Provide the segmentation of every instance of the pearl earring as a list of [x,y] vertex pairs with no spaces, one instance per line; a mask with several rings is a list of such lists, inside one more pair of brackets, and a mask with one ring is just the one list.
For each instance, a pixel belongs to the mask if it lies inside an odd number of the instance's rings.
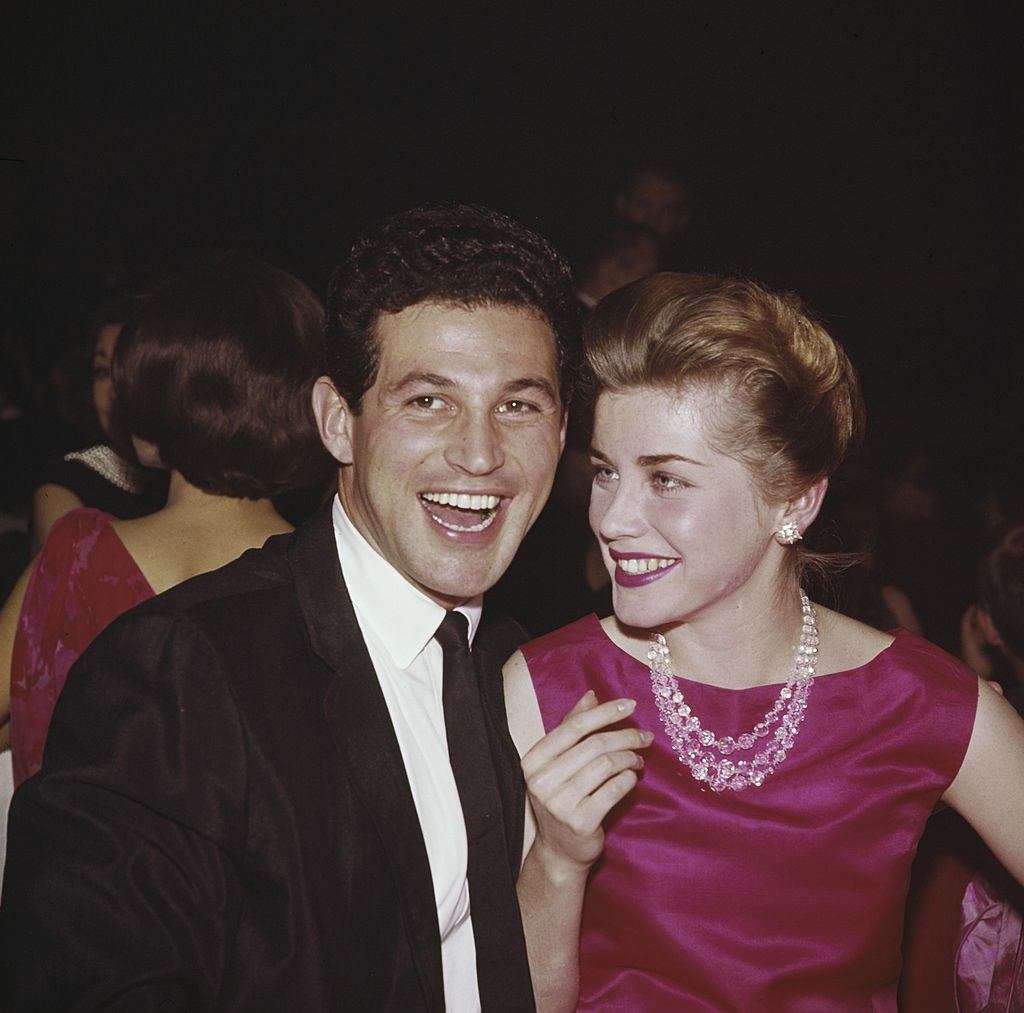
[[802,539],[802,535],[798,526],[794,521],[790,520],[785,522],[776,533],[775,537],[780,544],[788,546],[793,544]]

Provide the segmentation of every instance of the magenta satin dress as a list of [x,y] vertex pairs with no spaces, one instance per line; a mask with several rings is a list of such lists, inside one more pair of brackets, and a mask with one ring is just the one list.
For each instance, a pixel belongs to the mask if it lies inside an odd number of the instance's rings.
[[110,524],[116,518],[99,510],[87,508],[70,511],[54,524],[38,556],[18,620],[12,659],[11,684],[11,744],[15,786],[39,770],[53,709],[73,664],[97,635],[116,618],[155,593]]
[[[896,1009],[904,906],[915,848],[931,811],[960,768],[971,735],[978,696],[977,678],[969,669],[928,642],[900,630],[890,647],[862,667],[816,679],[804,723],[786,763],[759,788],[716,794],[700,786],[670,748],[651,692],[648,668],[615,646],[592,615],[523,647],[547,731],[590,688],[603,700],[627,696],[639,701],[631,721],[656,733],[638,788],[607,818],[605,849],[588,886],[582,915],[580,1010],[811,1012]],[[689,705],[717,735],[748,732],[776,700],[779,685],[732,690],[679,679]]]

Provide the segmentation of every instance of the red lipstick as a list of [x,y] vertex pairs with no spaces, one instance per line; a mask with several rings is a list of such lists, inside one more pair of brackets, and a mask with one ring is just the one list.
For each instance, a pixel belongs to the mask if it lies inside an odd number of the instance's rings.
[[[682,560],[674,559],[666,566],[638,573],[630,573],[617,565],[614,572],[615,583],[622,587],[631,588],[641,587],[656,581],[674,570]],[[609,553],[612,559],[617,562],[621,560],[643,560],[652,559],[663,560],[667,558],[643,553],[632,553],[620,552],[609,548]]]

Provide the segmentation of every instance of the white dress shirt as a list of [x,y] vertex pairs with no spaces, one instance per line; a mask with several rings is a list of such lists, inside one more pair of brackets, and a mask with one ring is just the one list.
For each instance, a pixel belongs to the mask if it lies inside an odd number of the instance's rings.
[[[431,870],[439,925],[446,1008],[457,1013],[478,1013],[480,1005],[467,876],[467,845],[464,818],[449,758],[442,700],[443,653],[433,635],[447,612],[409,582],[368,544],[352,523],[336,495],[333,507],[333,522],[338,552],[346,585],[395,730],[419,818]],[[468,618],[471,644],[480,620],[482,608],[480,597],[457,608]]]

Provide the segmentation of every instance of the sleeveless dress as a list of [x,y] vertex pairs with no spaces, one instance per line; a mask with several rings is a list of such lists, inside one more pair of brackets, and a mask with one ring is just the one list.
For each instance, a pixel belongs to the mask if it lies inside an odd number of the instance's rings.
[[39,554],[20,613],[13,650],[11,676],[11,742],[15,786],[39,769],[52,713],[71,666],[90,643],[111,621],[155,593],[110,524],[113,516],[88,507],[69,512],[55,523]]
[[[639,785],[606,819],[605,852],[593,870],[585,897],[581,934],[579,1009],[644,1013],[661,1010],[810,1011],[895,1010],[904,906],[914,852],[929,814],[959,770],[972,732],[978,692],[977,676],[928,642],[900,630],[891,646],[860,668],[817,678],[799,737],[785,764],[759,788],[715,794],[694,781],[666,738],[650,687],[649,668],[615,646],[593,615],[522,647],[548,731],[589,688],[603,701],[622,696],[638,700],[631,722],[656,733]],[[779,685],[732,690],[678,678],[690,706],[719,735],[747,732],[776,701]]]

